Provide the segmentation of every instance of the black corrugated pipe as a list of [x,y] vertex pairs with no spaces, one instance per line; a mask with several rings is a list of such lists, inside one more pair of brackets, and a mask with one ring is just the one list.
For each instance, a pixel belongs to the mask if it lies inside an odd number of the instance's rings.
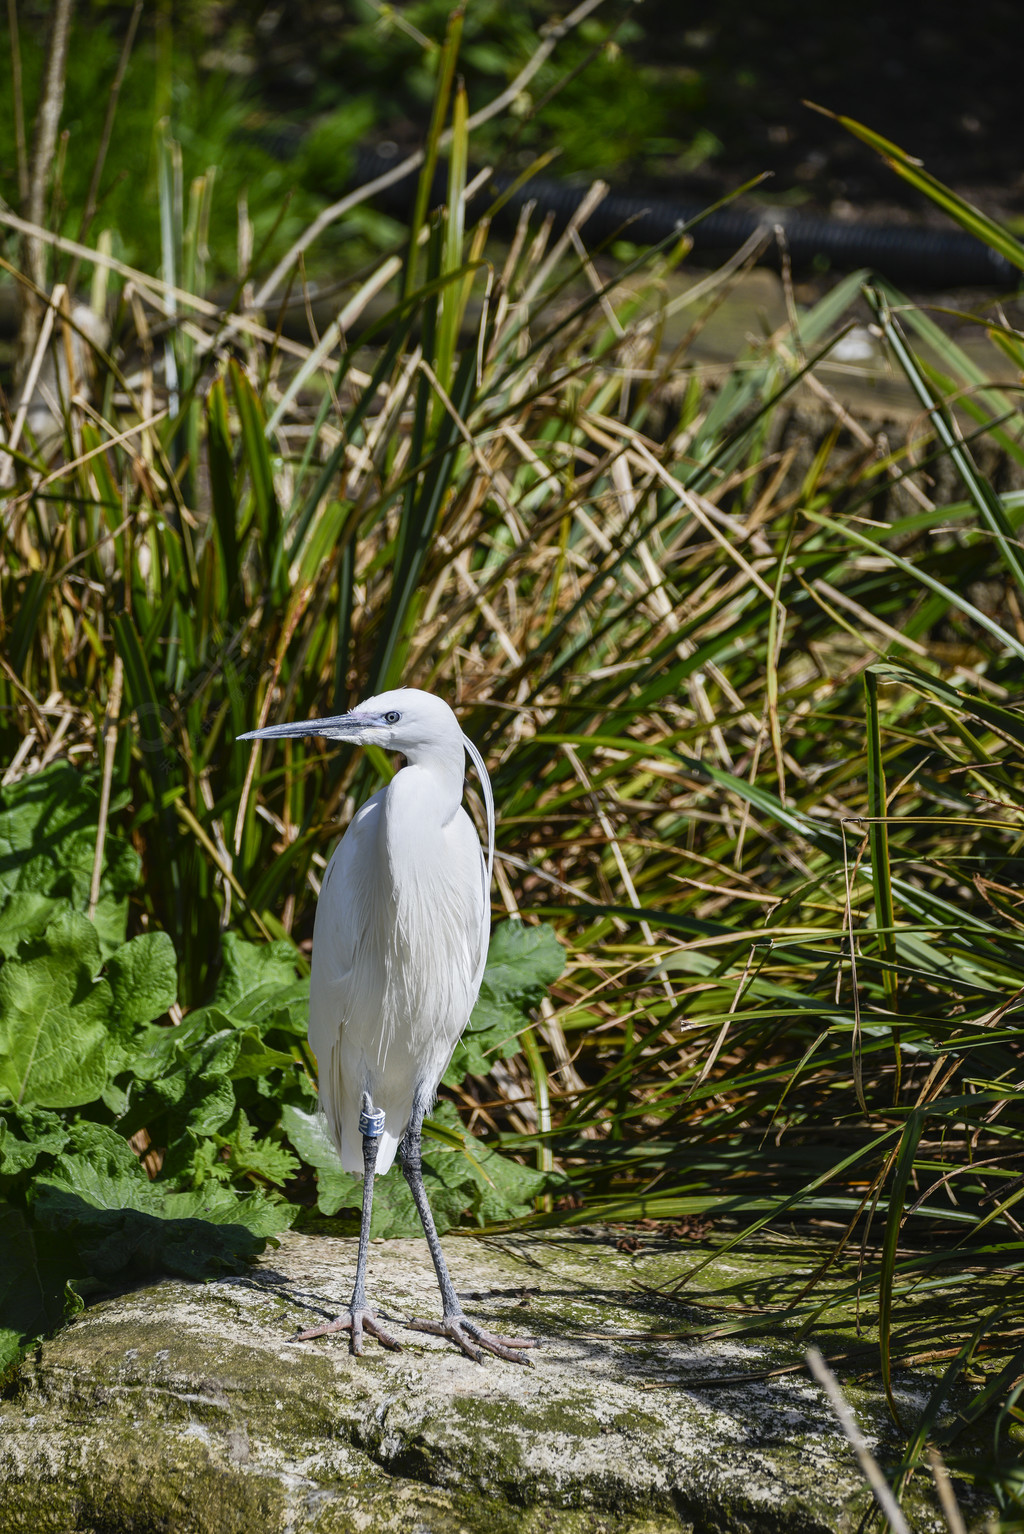
[[[703,204],[623,194],[612,190],[590,216],[585,225],[589,244],[620,236],[636,244],[658,244],[685,226],[698,256],[714,261],[729,257],[760,228],[769,232],[757,262],[778,268],[781,254],[773,226],[782,225],[790,260],[797,271],[823,264],[840,271],[867,267],[894,282],[916,288],[980,286],[1016,289],[1023,274],[997,253],[965,232],[896,225],[882,225],[800,216],[778,210],[746,211],[730,207],[701,217]],[[554,215],[556,227],[564,227],[581,202],[587,188],[546,178],[535,178],[511,195],[503,211],[514,218],[528,201],[535,203],[539,212]],[[393,166],[400,151],[388,144],[358,152],[357,173],[360,182],[372,179]],[[381,205],[402,215],[410,209],[416,172],[393,185],[377,199]],[[446,171],[442,168],[435,179],[434,193],[437,204],[446,196]],[[495,174],[487,190],[501,193],[511,185],[513,178]]]

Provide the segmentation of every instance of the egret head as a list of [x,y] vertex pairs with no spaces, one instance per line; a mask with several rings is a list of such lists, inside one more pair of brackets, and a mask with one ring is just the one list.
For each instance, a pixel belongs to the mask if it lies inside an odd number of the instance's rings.
[[239,736],[239,740],[293,738],[313,735],[356,745],[374,745],[403,755],[410,764],[437,757],[463,753],[465,740],[456,716],[448,704],[436,696],[415,688],[400,688],[369,698],[344,715],[309,721],[274,725]]
[[433,772],[438,783],[445,784],[453,814],[462,798],[466,752],[477,769],[484,800],[487,824],[487,849],[484,864],[484,889],[489,891],[493,866],[495,831],[494,803],[487,767],[476,745],[465,736],[452,709],[442,699],[416,688],[400,688],[369,698],[345,714],[318,720],[273,725],[238,736],[239,740],[269,740],[315,736],[356,745],[373,745],[403,755],[410,766],[423,765]]

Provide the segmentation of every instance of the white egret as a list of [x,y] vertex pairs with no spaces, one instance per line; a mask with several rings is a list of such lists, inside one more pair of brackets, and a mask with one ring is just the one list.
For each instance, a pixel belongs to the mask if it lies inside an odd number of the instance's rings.
[[[487,955],[494,832],[493,801],[484,762],[445,701],[418,689],[403,688],[372,697],[341,717],[271,726],[238,737],[269,740],[309,735],[401,753],[407,765],[357,811],[325,871],[316,912],[310,988],[309,1040],[318,1062],[320,1103],[344,1169],[363,1173],[362,1213],[355,1282],[348,1311],[332,1323],[300,1334],[300,1340],[348,1329],[352,1353],[361,1354],[364,1331],[390,1349],[400,1345],[380,1324],[366,1298],[366,1275],[374,1176],[388,1171],[397,1152],[420,1217],[440,1287],[443,1310],[441,1322],[415,1320],[408,1326],[448,1337],[477,1362],[482,1348],[512,1361],[528,1363],[522,1352],[535,1341],[495,1336],[465,1316],[451,1281],[422,1181],[421,1126],[476,1000]],[[488,849],[485,857],[462,801],[466,751],[477,767],[487,807]]]

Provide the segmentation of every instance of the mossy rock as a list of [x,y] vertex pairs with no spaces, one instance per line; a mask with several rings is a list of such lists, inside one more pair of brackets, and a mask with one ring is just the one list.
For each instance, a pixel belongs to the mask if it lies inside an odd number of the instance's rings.
[[[343,1308],[352,1279],[354,1241],[293,1235],[243,1277],[196,1285],[167,1280],[97,1303],[27,1360],[0,1411],[0,1534],[364,1534],[661,1534],[690,1529],[718,1534],[836,1534],[859,1527],[871,1503],[849,1448],[819,1390],[804,1371],[762,1377],[788,1346],[674,1336],[685,1328],[686,1305],[641,1293],[631,1281],[654,1285],[679,1273],[689,1253],[665,1244],[642,1256],[627,1254],[596,1234],[564,1238],[450,1239],[445,1247],[467,1311],[500,1331],[541,1337],[532,1369],[492,1358],[478,1366],[439,1338],[400,1329],[403,1317],[437,1314],[438,1300],[424,1243],[411,1240],[373,1244],[370,1294],[402,1336],[402,1352],[386,1353],[369,1340],[364,1358],[351,1357],[344,1333],[300,1345],[289,1340],[297,1330]],[[863,1429],[883,1461],[899,1452],[881,1396],[859,1389],[850,1393]],[[906,1506],[914,1534],[938,1534],[945,1524],[922,1490]],[[723,1258],[701,1275],[702,1288],[745,1279],[742,1262]],[[907,1377],[898,1384],[908,1406],[925,1397],[932,1381]],[[793,1256],[784,1250],[750,1259],[762,1279]]]

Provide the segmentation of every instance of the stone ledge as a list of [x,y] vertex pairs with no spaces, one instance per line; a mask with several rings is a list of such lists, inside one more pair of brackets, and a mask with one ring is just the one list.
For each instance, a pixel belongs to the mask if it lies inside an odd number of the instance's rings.
[[[296,1330],[343,1308],[351,1285],[355,1241],[292,1235],[244,1275],[196,1286],[168,1279],[96,1304],[26,1361],[13,1396],[0,1404],[0,1534],[395,1534],[667,1534],[685,1530],[732,1534],[841,1534],[858,1529],[871,1503],[849,1449],[818,1388],[805,1372],[702,1389],[701,1381],[771,1367],[772,1349],[743,1341],[666,1338],[685,1317],[681,1306],[648,1299],[632,1282],[665,1279],[685,1266],[690,1252],[679,1247],[639,1259],[595,1237],[448,1238],[444,1246],[468,1313],[501,1331],[542,1337],[532,1369],[490,1358],[478,1366],[441,1339],[400,1329],[409,1314],[437,1315],[438,1298],[424,1242],[409,1240],[373,1244],[369,1293],[383,1314],[397,1322],[404,1349],[388,1354],[368,1339],[364,1358],[351,1358],[344,1333],[300,1345],[287,1340]],[[855,1390],[852,1401],[872,1446],[896,1450],[882,1399]],[[906,1508],[915,1534],[941,1534],[945,1526],[922,1484]],[[930,1379],[900,1382],[910,1408],[926,1399]],[[732,1259],[716,1259],[718,1283]]]

